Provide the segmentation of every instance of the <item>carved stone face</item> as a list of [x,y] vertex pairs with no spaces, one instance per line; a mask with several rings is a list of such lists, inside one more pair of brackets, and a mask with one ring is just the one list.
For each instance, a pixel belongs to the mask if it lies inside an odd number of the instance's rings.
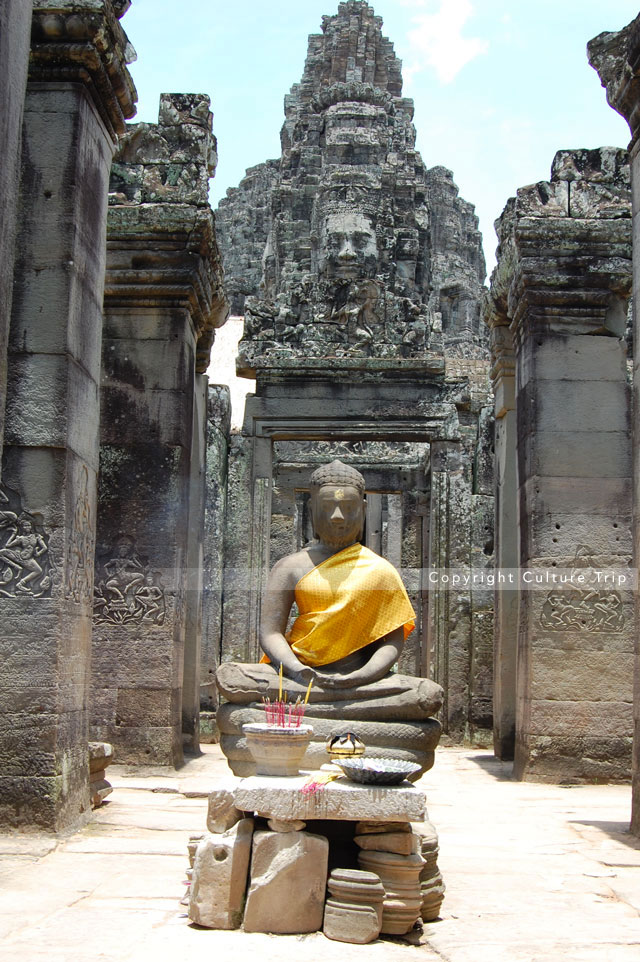
[[311,510],[315,533],[321,542],[333,548],[341,549],[353,544],[361,537],[364,524],[365,512],[364,499],[355,486],[327,484],[322,486],[312,495]]
[[372,221],[368,215],[352,209],[327,214],[322,224],[319,241],[318,262],[318,273],[328,279],[337,278],[352,280],[375,275],[378,257],[377,239]]

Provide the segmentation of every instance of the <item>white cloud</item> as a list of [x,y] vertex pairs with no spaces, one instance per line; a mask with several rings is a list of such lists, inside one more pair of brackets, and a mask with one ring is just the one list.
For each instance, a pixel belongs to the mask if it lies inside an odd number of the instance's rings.
[[489,45],[487,41],[477,37],[464,37],[461,32],[474,11],[470,0],[440,0],[440,8],[436,12],[417,15],[412,19],[415,26],[407,35],[412,59],[405,73],[410,78],[426,66],[432,67],[443,84],[452,82],[463,67],[478,56],[485,54]]

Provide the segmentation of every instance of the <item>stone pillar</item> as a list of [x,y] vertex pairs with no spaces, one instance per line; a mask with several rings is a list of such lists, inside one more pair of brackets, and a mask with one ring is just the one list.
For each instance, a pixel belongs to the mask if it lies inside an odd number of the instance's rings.
[[[518,489],[516,447],[515,362],[513,339],[508,320],[497,308],[495,302],[490,297],[484,319],[491,329],[492,362],[491,376],[494,393],[495,429],[494,480],[495,502],[495,563],[497,569],[517,569],[519,564],[518,525]],[[496,756],[504,760],[513,759],[515,745],[516,667],[518,624],[518,585],[508,588],[506,583],[496,583],[494,597],[494,650],[493,745]]]
[[7,363],[7,348],[12,298],[16,227],[16,211],[19,188],[23,111],[27,78],[32,10],[32,0],[5,0],[0,10],[0,88],[3,92],[3,108],[0,115],[0,195],[3,199],[0,209],[0,479],[2,472],[1,457],[4,422]]
[[209,389],[206,464],[206,490],[204,538],[203,624],[200,687],[200,703],[202,710],[215,711],[217,707],[217,689],[215,683],[215,672],[220,660],[222,624],[222,590],[224,563],[224,526],[227,496],[227,465],[231,412],[230,392],[228,386],[212,385]]
[[183,695],[188,744],[195,743],[198,711],[204,444],[206,412],[204,377],[214,331],[227,317],[212,213],[208,203],[208,181],[215,165],[215,145],[207,96],[161,95],[159,125],[133,124],[122,141],[112,172],[109,215],[103,363],[101,445],[94,624],[93,677],[93,736],[113,743],[120,761],[178,764],[182,757]]
[[199,730],[202,628],[203,624],[203,610],[202,606],[204,573],[203,566],[205,509],[206,446],[208,393],[208,377],[201,373],[195,377],[192,421],[189,490],[189,515],[187,527],[185,618],[185,646],[182,691],[182,733],[184,747],[193,752],[199,751]]
[[[631,280],[631,230],[627,156],[623,150],[604,148],[593,151],[561,151],[555,157],[550,181],[521,189],[499,223],[501,256],[493,283],[508,292],[507,313],[513,320],[515,347],[520,560],[522,568],[540,572],[543,581],[537,590],[521,590],[519,609],[515,768],[519,778],[550,779],[628,779],[631,758],[634,621],[631,591],[604,586],[595,572],[631,565],[630,412],[626,377],[625,320]],[[560,591],[549,579],[558,568],[571,576],[571,587]]]
[[[471,587],[443,582],[432,585],[429,593],[428,668],[429,676],[442,685],[445,693],[442,714],[444,731],[459,742],[466,733],[470,694],[469,669],[471,654]],[[469,569],[470,487],[466,477],[462,445],[454,441],[434,441],[431,445],[431,474],[430,569]]]
[[485,747],[491,743],[493,722],[493,641],[494,597],[492,589],[485,584],[486,579],[494,573],[495,564],[494,551],[494,423],[493,405],[480,408],[477,417],[477,433],[474,439],[473,478],[470,500],[469,556],[474,579],[471,586],[471,646],[469,720],[469,735],[472,745]]
[[[589,61],[598,73],[605,88],[609,104],[626,119],[630,127],[632,139],[629,146],[631,165],[633,230],[633,407],[634,412],[633,437],[633,556],[636,569],[640,566],[640,323],[640,196],[640,15],[618,33],[602,33],[588,44]],[[631,832],[640,837],[640,638],[636,635],[635,661],[633,774]],[[640,625],[640,596],[636,591],[636,623]]]
[[2,625],[0,631],[0,661],[3,665],[0,743],[0,820],[9,826],[30,825],[57,831],[72,825],[89,812],[87,714],[99,408],[100,357],[108,179],[116,137],[134,111],[135,92],[125,65],[130,49],[119,22],[126,3],[35,0],[33,13],[31,58],[24,116],[21,188],[12,316],[10,330],[2,501]]
[[262,598],[270,565],[272,472],[271,437],[253,437],[253,412],[258,403],[249,395],[246,405],[243,435],[232,437],[229,452],[229,479],[225,537],[224,604],[223,635],[223,661],[258,662],[262,654],[258,635]]

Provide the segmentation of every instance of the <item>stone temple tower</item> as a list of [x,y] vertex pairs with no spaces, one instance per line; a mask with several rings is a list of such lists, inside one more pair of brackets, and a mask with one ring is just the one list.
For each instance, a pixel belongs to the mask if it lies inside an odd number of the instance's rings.
[[281,131],[282,157],[247,172],[247,178],[220,203],[218,223],[233,312],[244,313],[246,295],[259,295],[260,304],[249,306],[245,357],[250,368],[258,352],[301,351],[307,356],[329,353],[344,356],[418,357],[425,349],[437,313],[449,341],[471,346],[480,343],[479,296],[485,273],[480,236],[472,206],[459,198],[450,172],[442,167],[426,168],[415,146],[413,101],[402,96],[401,64],[390,41],[382,35],[382,21],[367,3],[351,0],[340,4],[337,15],[323,17],[322,35],[311,35],[303,77],[285,98],[285,121]]
[[478,450],[492,435],[485,408],[488,392],[488,352],[478,318],[485,267],[474,207],[460,199],[451,173],[439,165],[428,170],[416,148],[412,101],[402,96],[401,64],[370,5],[362,0],[348,0],[322,22],[322,33],[311,36],[303,76],[286,97],[281,157],[252,168],[217,208],[217,230],[233,312],[246,318],[237,361],[238,374],[257,379],[256,395],[248,397],[242,434],[233,438],[229,466],[229,501],[221,658],[245,661],[255,659],[262,584],[270,563],[304,543],[308,536],[305,484],[315,464],[338,456],[361,470],[368,482],[367,544],[404,569],[419,625],[405,647],[400,670],[434,676],[445,688],[448,732],[490,726],[491,613],[478,608],[487,601],[450,593],[443,599],[421,582],[428,565],[467,564],[475,544],[481,561],[491,563],[492,485],[477,466],[489,462]]

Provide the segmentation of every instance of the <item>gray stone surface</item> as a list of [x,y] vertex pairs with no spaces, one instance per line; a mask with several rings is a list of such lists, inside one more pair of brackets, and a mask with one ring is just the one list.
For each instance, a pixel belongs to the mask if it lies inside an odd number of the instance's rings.
[[300,791],[307,777],[287,778],[253,776],[241,780],[234,793],[236,808],[276,819],[301,819],[307,821],[314,819],[397,821],[420,821],[425,815],[425,797],[423,792],[405,783],[392,787],[358,785],[343,778],[326,784],[321,791],[311,794]]
[[325,837],[305,832],[255,832],[251,863],[251,874],[244,917],[244,932],[262,932],[282,934],[299,934],[318,931],[322,926],[327,875],[329,844]]
[[190,921],[207,928],[218,929],[234,929],[240,926],[243,915],[254,827],[253,819],[245,818],[223,834],[207,834],[198,844],[195,854],[190,888],[188,913]]
[[[134,111],[135,91],[125,64],[131,51],[118,19],[125,11],[121,4],[35,0],[28,86],[24,111],[21,197],[9,342],[2,503],[5,513],[1,549],[9,570],[0,637],[4,710],[0,730],[0,823],[59,831],[89,817],[90,796],[87,757],[87,718],[98,440],[100,361],[108,177],[116,136]],[[15,123],[15,103],[10,100],[7,123]],[[17,505],[23,518],[14,525]]]

